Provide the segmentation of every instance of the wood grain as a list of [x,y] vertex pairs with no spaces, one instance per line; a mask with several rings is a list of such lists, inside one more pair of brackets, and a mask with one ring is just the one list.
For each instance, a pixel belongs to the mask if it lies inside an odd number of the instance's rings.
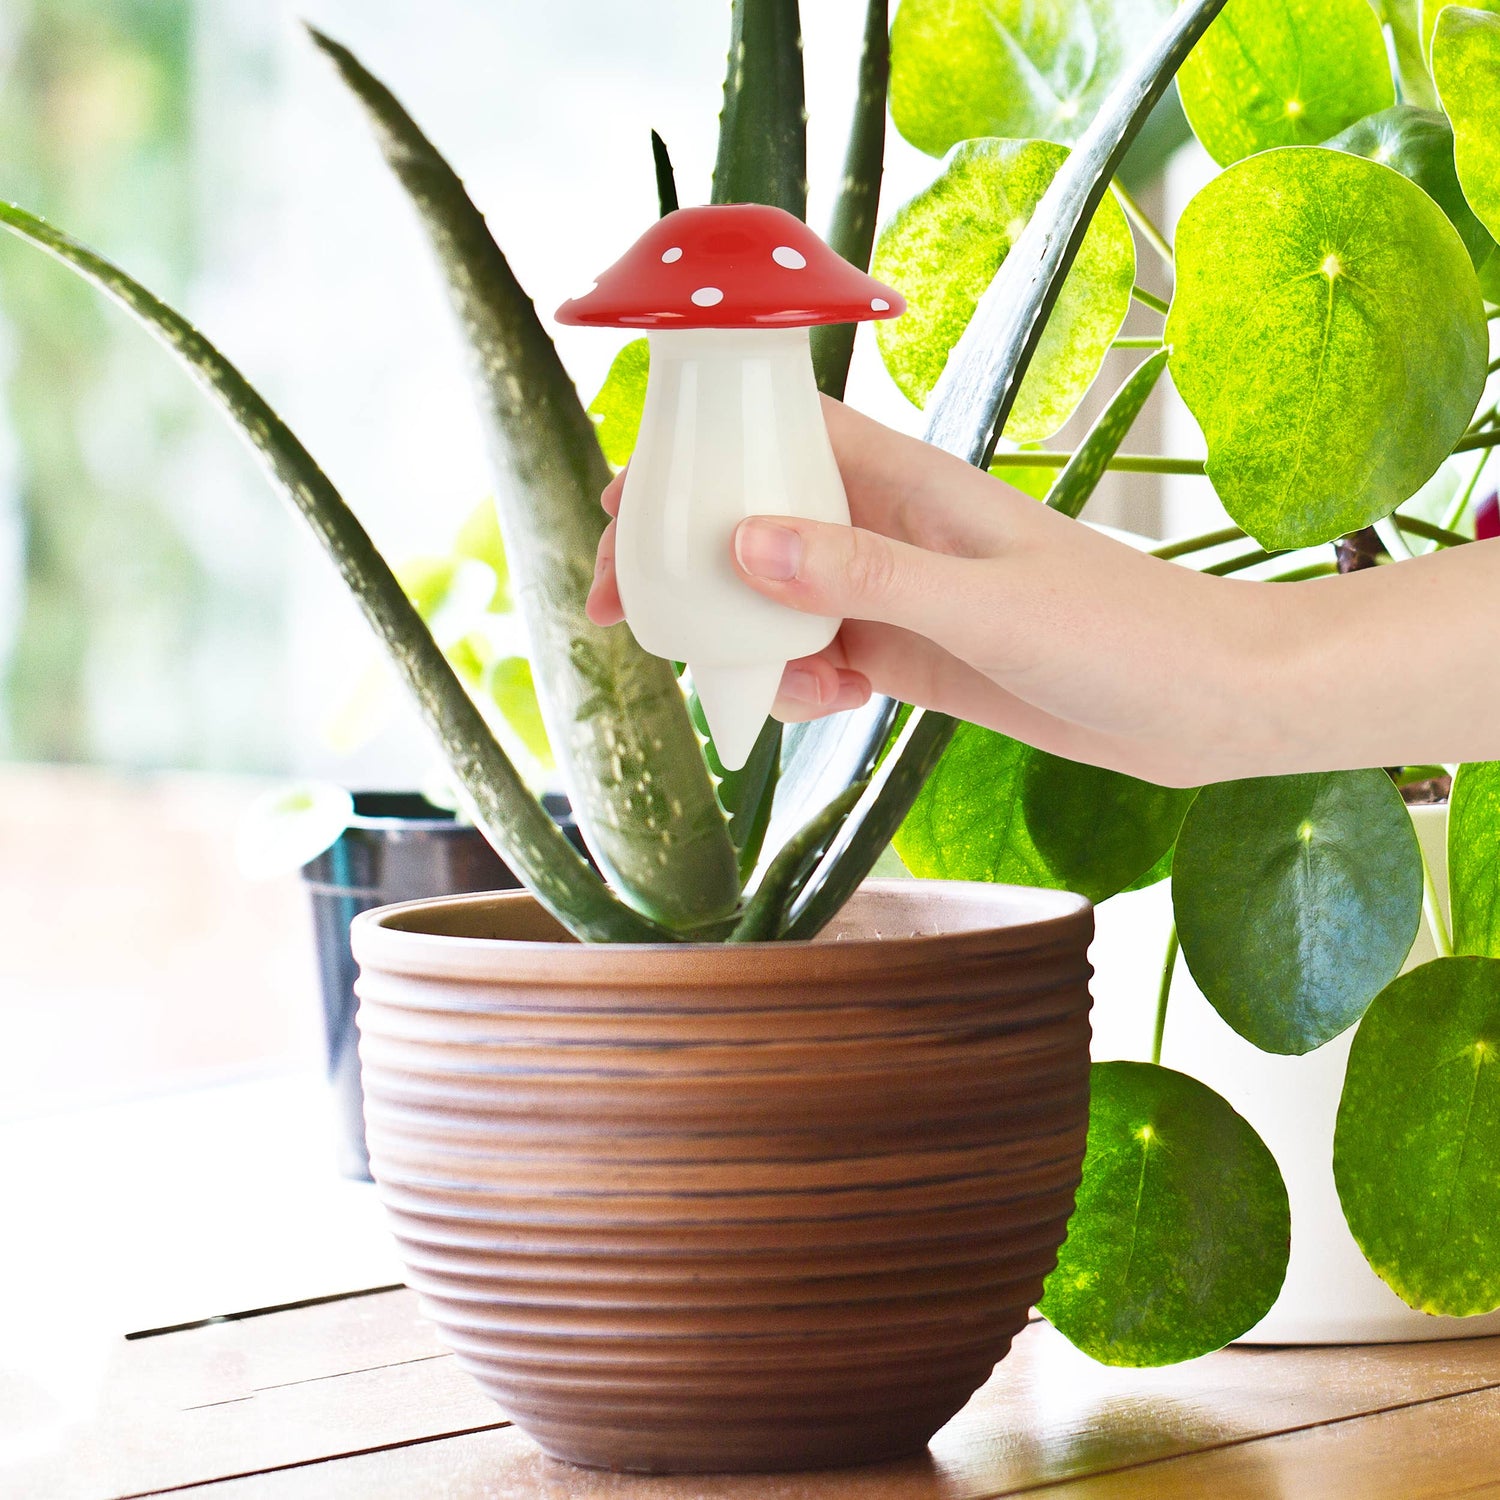
[[1043,1323],[1028,1326],[992,1378],[920,1459],[866,1469],[776,1476],[623,1478],[548,1460],[483,1397],[450,1357],[437,1355],[412,1293],[401,1291],[204,1327],[123,1345],[106,1407],[92,1427],[42,1465],[0,1471],[0,1495],[39,1500],[113,1500],[185,1487],[204,1500],[400,1500],[437,1494],[451,1500],[911,1500],[976,1500],[1037,1490],[1064,1500],[1171,1500],[1175,1496],[1239,1500],[1405,1500],[1500,1494],[1500,1338],[1354,1348],[1228,1350],[1188,1365],[1153,1371],[1114,1370],[1092,1364]]

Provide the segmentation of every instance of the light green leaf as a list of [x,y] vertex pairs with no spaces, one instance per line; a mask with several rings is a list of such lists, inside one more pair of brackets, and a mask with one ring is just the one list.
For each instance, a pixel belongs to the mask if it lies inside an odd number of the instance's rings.
[[1230,167],[1195,196],[1180,220],[1177,237],[1178,285],[1166,329],[1174,382],[1205,433],[1208,473],[1231,517],[1267,549],[1288,549],[1322,543],[1386,516],[1431,477],[1464,431],[1483,389],[1489,351],[1478,281],[1462,241],[1433,199],[1397,171],[1343,152],[1319,148],[1291,148],[1265,152]]
[[[904,393],[919,406],[925,402],[982,295],[1026,225],[1067,154],[1064,147],[1041,141],[981,140],[960,145],[937,180],[900,209],[880,233],[872,273],[901,289],[909,304],[903,317],[877,324],[877,341],[887,368]],[[1100,205],[1058,299],[1006,425],[1004,434],[1019,443],[1049,437],[1065,423],[1090,386],[1128,311],[1135,270],[1134,242],[1121,208],[1111,197]]]
[[1271,147],[1316,144],[1396,101],[1381,24],[1368,0],[1230,0],[1181,69],[1177,80],[1184,110],[1197,138],[1221,167]]
[[235,857],[237,868],[246,879],[260,881],[292,873],[331,847],[344,832],[354,814],[353,798],[345,788],[329,783],[310,781],[271,790],[256,798],[242,814],[235,835]]
[[1460,766],[1452,787],[1448,831],[1448,863],[1455,953],[1500,958],[1500,762],[1478,762]]
[[1336,1128],[1333,1161],[1335,1180],[1348,1225],[1373,1269],[1411,1306],[1433,1314],[1468,1317],[1500,1307],[1500,1005],[1500,959],[1459,957],[1435,960],[1397,979],[1372,1003],[1352,1043]]
[[891,113],[898,130],[909,142],[931,155],[940,156],[961,140],[989,136],[1045,139],[1069,144],[1080,136],[1126,65],[1172,11],[1170,0],[990,0],[902,0],[891,33]]
[[486,675],[486,686],[494,703],[538,765],[544,769],[552,769],[555,763],[537,697],[530,663],[523,656],[510,656],[497,659],[491,664]]
[[[995,465],[989,470],[993,475],[1006,483],[1038,500],[1045,500],[1059,476],[1060,470],[1052,466],[1024,467],[1005,465]],[[1042,443],[1017,444],[1003,439],[997,446],[997,451],[1013,452],[1042,448]]]
[[1420,0],[1378,0],[1377,10],[1390,33],[1396,60],[1397,79],[1403,102],[1423,108],[1434,108],[1438,99],[1427,67],[1427,50],[1423,40],[1419,16]]
[[1065,760],[978,726],[961,724],[896,836],[896,850],[909,870],[919,877],[992,881],[1072,890],[1098,903],[1142,877],[1172,845],[1194,792],[1162,788],[1118,773]]
[[1431,67],[1442,104],[1452,124],[1455,138],[1454,153],[1457,175],[1471,208],[1493,236],[1500,238],[1500,17],[1479,9],[1449,5],[1439,14],[1431,46]]
[[1211,786],[1199,793],[1179,832],[1173,866],[1173,905],[1184,958],[1201,990],[1230,1026],[1265,1052],[1305,1054],[1349,1028],[1400,969],[1419,929],[1423,887],[1421,859],[1411,819],[1395,786],[1382,770],[1363,770],[1243,780]]
[[487,608],[489,613],[504,614],[512,608],[509,565],[499,525],[497,510],[493,500],[486,499],[474,508],[461,525],[454,543],[455,557],[481,562],[490,568],[495,578],[495,588]]
[[643,337],[628,342],[614,358],[603,384],[588,408],[589,415],[595,421],[600,446],[608,462],[616,469],[623,468],[629,461],[637,441],[649,374],[649,341]]
[[1039,1311],[1072,1342],[1100,1363],[1128,1366],[1157,1366],[1188,1360],[1222,1347],[1256,1324],[1274,1303],[1284,1279],[1290,1244],[1290,1206],[1278,1166],[1254,1129],[1224,1099],[1191,1077],[1149,1063],[1111,1062],[1092,1066],[1089,1129],[1082,1181],[1056,1269],[1048,1277]]
[[1424,57],[1431,63],[1435,45],[1435,32],[1443,11],[1452,8],[1459,8],[1480,14],[1494,14],[1500,11],[1500,0],[1491,0],[1490,4],[1481,0],[1472,6],[1452,7],[1449,0],[1417,0],[1417,7],[1420,20],[1421,42]]
[[1496,247],[1494,240],[1469,207],[1455,171],[1453,133],[1446,116],[1438,111],[1399,105],[1360,121],[1326,143],[1331,147],[1389,166],[1414,182],[1437,203],[1464,241],[1476,270],[1485,264]]

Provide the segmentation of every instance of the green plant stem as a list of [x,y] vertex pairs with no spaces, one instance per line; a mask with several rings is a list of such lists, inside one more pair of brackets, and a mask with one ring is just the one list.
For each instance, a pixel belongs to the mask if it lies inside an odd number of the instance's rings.
[[740,920],[727,937],[730,942],[770,941],[778,937],[788,898],[828,846],[868,785],[866,780],[851,785],[810,820],[801,830],[785,843],[770,865],[754,894],[747,903]]
[[1248,553],[1203,567],[1200,571],[1208,575],[1226,576],[1263,563],[1286,554],[1264,549],[1257,549]]
[[1338,575],[1339,570],[1335,563],[1327,562],[1309,565],[1271,576],[1261,581],[1270,582],[1297,582]]
[[1400,530],[1441,544],[1448,547],[1468,544],[1472,540],[1453,530],[1395,512],[1390,518]]
[[1163,341],[1160,337],[1140,336],[1119,336],[1113,342],[1111,347],[1117,349],[1144,349],[1155,350],[1163,347]]
[[1228,543],[1247,539],[1242,528],[1231,526],[1216,531],[1166,544],[1152,551],[1150,555],[1157,558],[1168,560]]
[[1494,447],[1500,444],[1500,428],[1468,433],[1456,443],[1451,451],[1456,453]]
[[1500,356],[1490,362],[1487,367],[1487,374],[1493,374],[1500,369]]
[[1467,511],[1480,479],[1494,450],[1486,448],[1481,454],[1468,483],[1444,518],[1442,524],[1445,529],[1455,529]]
[[1155,1065],[1160,1065],[1168,1006],[1180,945],[1177,929],[1174,922],[1171,928],[1161,973],[1152,1047],[1151,1062]]
[[[1114,455],[1107,464],[1108,469],[1129,472],[1200,476],[1206,473],[1205,462],[1200,460],[1125,453]],[[1074,457],[1074,452],[1049,450],[1025,450],[1016,452],[996,452],[990,456],[989,465],[990,469],[1008,467],[1064,468]]]
[[1151,247],[1170,269],[1176,264],[1172,246],[1117,178],[1110,185],[1127,215]]
[[1170,303],[1137,285],[1132,288],[1131,295],[1133,299],[1145,306],[1164,315],[1168,314],[1170,310]]
[[1424,887],[1423,903],[1425,916],[1439,957],[1447,958],[1452,957],[1454,953],[1451,935],[1443,914],[1435,880],[1424,850],[1420,850],[1422,863]]

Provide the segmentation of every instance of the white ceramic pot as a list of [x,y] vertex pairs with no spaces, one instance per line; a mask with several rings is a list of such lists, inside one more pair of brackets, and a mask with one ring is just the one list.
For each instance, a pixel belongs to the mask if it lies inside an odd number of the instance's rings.
[[[1269,1344],[1377,1343],[1500,1334],[1500,1312],[1464,1319],[1431,1316],[1410,1308],[1372,1272],[1346,1226],[1335,1188],[1331,1160],[1336,1114],[1353,1030],[1303,1058],[1269,1055],[1251,1046],[1220,1019],[1179,962],[1166,1023],[1162,1062],[1202,1081],[1226,1098],[1256,1128],[1279,1163],[1290,1197],[1292,1228],[1291,1259],[1282,1293],[1269,1313],[1241,1342]],[[1161,963],[1171,920],[1170,886],[1166,883],[1116,898],[1098,910],[1098,933],[1091,954],[1095,969],[1094,1060],[1149,1057]],[[1412,808],[1418,834],[1446,907],[1446,807]],[[1412,968],[1437,956],[1425,921],[1406,965]]]

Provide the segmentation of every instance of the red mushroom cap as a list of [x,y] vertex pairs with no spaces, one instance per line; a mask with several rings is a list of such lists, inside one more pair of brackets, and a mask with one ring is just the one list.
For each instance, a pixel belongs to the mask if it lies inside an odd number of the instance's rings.
[[794,327],[890,318],[904,312],[905,300],[898,292],[853,267],[789,212],[765,205],[739,204],[678,209],[659,220],[581,296],[564,303],[555,314],[561,324],[661,328],[707,328]]

